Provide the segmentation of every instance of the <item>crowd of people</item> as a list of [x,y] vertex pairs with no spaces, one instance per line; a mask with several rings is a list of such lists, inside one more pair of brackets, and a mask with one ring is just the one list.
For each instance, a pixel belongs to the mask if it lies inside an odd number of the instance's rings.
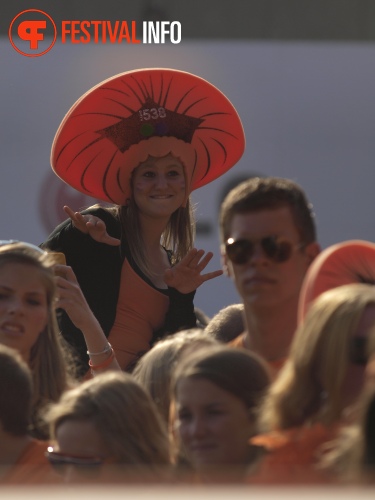
[[[241,122],[233,106],[221,92],[203,79],[174,69],[137,70],[117,76],[93,88],[71,108],[57,132],[52,150],[52,167],[61,178],[77,189],[107,202],[77,213],[65,206],[68,217],[39,247],[26,242],[2,241],[0,251],[0,484],[170,482],[266,484],[374,484],[375,476],[375,244],[354,240],[320,250],[312,207],[302,188],[291,180],[273,177],[249,178],[233,188],[222,203],[219,219],[223,270],[204,272],[213,254],[194,248],[194,213],[189,197],[191,191],[227,172],[241,157],[246,143]],[[208,318],[193,301],[196,288],[224,273],[233,280],[241,300]]]

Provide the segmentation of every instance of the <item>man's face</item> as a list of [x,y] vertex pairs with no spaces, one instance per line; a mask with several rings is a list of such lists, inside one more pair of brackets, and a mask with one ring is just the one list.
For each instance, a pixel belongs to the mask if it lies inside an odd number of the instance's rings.
[[[230,237],[235,240],[244,239],[254,242],[252,254],[245,263],[237,264],[231,261],[224,251],[223,258],[228,274],[233,280],[244,303],[250,305],[255,309],[282,306],[297,301],[303,279],[310,263],[318,252],[318,245],[313,243],[301,248],[298,247],[302,242],[292,217],[291,211],[287,206],[274,209],[267,209],[260,211],[234,215],[231,224]],[[276,262],[267,255],[261,244],[262,239],[271,236],[291,243],[292,249],[289,259],[283,262]]]

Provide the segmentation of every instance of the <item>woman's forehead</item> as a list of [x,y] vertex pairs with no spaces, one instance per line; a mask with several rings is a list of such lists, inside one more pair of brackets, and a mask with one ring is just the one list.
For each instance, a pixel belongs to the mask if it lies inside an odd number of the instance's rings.
[[164,166],[178,166],[182,168],[183,166],[182,162],[176,157],[173,154],[169,154],[164,156],[159,157],[149,156],[144,162],[140,163],[138,167],[136,168],[143,167],[153,167],[157,168],[159,166],[163,167]]

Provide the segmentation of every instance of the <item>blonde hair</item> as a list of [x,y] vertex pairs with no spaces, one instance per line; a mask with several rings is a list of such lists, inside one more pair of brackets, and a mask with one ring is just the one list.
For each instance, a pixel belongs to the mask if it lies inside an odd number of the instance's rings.
[[160,417],[152,400],[145,390],[135,381],[131,375],[124,372],[107,372],[83,383],[74,389],[68,391],[62,396],[61,400],[50,408],[47,417],[50,424],[50,430],[52,438],[56,439],[56,433],[60,425],[67,420],[91,421],[117,464],[146,465],[164,465],[169,463],[169,446],[166,428]]
[[217,343],[214,338],[206,334],[199,327],[180,331],[173,335],[157,342],[151,350],[149,351],[139,360],[132,373],[135,379],[148,391],[155,403],[162,417],[167,424],[169,420],[170,402],[170,390],[171,373],[184,352],[191,348],[196,349],[202,346],[213,345],[214,347]]
[[47,324],[32,347],[30,353],[29,366],[32,373],[34,391],[33,402],[33,421],[36,433],[40,432],[44,434],[42,429],[41,414],[47,403],[58,400],[63,392],[73,380],[70,375],[72,368],[71,359],[67,347],[59,333],[55,309],[56,286],[53,269],[54,261],[50,254],[26,243],[19,242],[0,246],[0,268],[12,264],[19,264],[32,266],[40,272],[41,281],[46,290],[47,308]]
[[331,424],[339,419],[343,410],[343,401],[342,388],[349,364],[350,340],[354,334],[365,309],[368,305],[375,304],[375,289],[372,285],[362,284],[350,284],[324,292],[315,300],[304,321],[298,328],[292,343],[290,354],[276,381],[272,384],[264,401],[260,414],[260,425],[263,430],[282,429],[298,426],[313,420]]

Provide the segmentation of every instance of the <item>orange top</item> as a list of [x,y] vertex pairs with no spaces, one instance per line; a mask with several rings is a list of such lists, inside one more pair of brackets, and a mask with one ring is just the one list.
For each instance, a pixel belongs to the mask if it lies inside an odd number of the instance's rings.
[[[271,370],[271,375],[273,379],[276,378],[277,375],[283,366],[286,360],[286,358],[279,358],[281,359],[273,360],[265,360],[270,368]],[[228,343],[228,345],[237,348],[241,348],[248,349],[248,348],[245,344],[245,332],[244,332]]]
[[154,332],[160,329],[164,324],[169,305],[169,298],[167,293],[153,287],[146,282],[135,272],[126,258],[122,266],[121,277],[121,282],[115,320],[111,330],[109,334],[108,339],[114,350],[118,361],[122,369],[125,369],[128,365],[150,349],[150,342]]
[[275,483],[290,484],[297,483],[301,484],[306,483],[322,483],[333,482],[333,477],[323,470],[319,470],[316,466],[319,460],[322,445],[336,438],[339,427],[338,425],[327,427],[319,423],[309,427],[298,427],[285,430],[275,431],[251,438],[250,443],[259,446],[263,446],[268,452],[260,463],[254,474],[248,477],[248,482],[255,483]]
[[0,482],[2,484],[28,484],[53,483],[53,484],[62,482],[62,477],[56,473],[46,457],[45,454],[48,444],[46,441],[41,441],[34,439],[32,439],[25,448],[14,465],[6,474],[4,478]]

